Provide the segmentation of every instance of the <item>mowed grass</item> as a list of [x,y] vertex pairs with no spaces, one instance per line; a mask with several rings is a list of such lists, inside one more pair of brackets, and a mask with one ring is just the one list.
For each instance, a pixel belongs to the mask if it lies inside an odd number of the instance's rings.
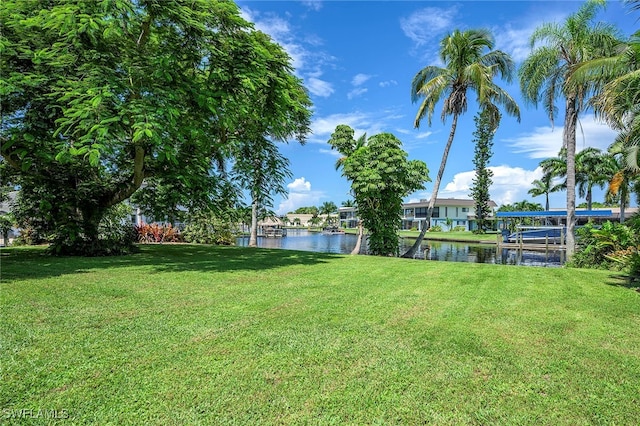
[[[1,363],[0,406],[4,422],[10,424],[203,424],[491,424],[572,425],[595,424],[636,425],[640,418],[640,294],[607,271],[453,263],[259,249],[181,245],[143,246],[140,253],[127,257],[78,259],[43,257],[41,249],[3,249],[1,253]],[[38,409],[63,412],[67,419],[35,418]],[[32,415],[10,418],[21,410],[32,410]]]

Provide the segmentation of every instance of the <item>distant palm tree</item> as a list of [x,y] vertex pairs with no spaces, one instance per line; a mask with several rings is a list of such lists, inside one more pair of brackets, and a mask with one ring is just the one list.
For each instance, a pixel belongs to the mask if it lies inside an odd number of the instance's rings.
[[[615,29],[611,25],[601,24],[591,25],[592,21],[597,11],[606,4],[604,0],[589,0],[575,13],[569,16],[562,25],[555,23],[546,23],[536,29],[530,38],[531,48],[535,48],[523,64],[519,71],[521,88],[525,98],[535,104],[542,102],[552,124],[557,110],[555,99],[561,95],[565,98],[565,115],[563,133],[563,147],[566,151],[567,167],[567,258],[571,258],[575,250],[575,206],[576,174],[575,154],[576,150],[576,129],[578,117],[585,107],[585,100],[592,86],[588,83],[579,83],[568,84],[569,79],[577,67],[584,63],[597,58],[612,56],[619,43]],[[545,44],[536,47],[541,42]]]
[[319,208],[319,214],[322,215],[326,215],[326,217],[325,221],[328,225],[330,222],[330,215],[333,213],[337,212],[337,207],[334,202],[328,201],[330,202],[324,202]]
[[347,200],[342,202],[341,201],[341,206],[344,207],[355,207],[356,205],[355,201],[350,199]]
[[412,258],[420,246],[429,226],[450,149],[454,138],[459,116],[467,110],[468,105],[467,90],[475,91],[480,108],[489,110],[494,130],[498,127],[500,114],[497,105],[504,107],[507,113],[520,119],[520,113],[518,105],[508,93],[493,82],[493,78],[498,75],[508,82],[512,79],[515,66],[513,61],[509,55],[499,50],[493,50],[495,40],[487,30],[472,30],[462,31],[456,30],[444,38],[440,43],[439,55],[445,67],[430,65],[419,71],[413,78],[411,89],[412,102],[422,99],[413,125],[418,128],[422,119],[426,116],[430,126],[436,105],[444,98],[441,118],[444,123],[447,116],[452,116],[451,130],[442,157],[441,164],[435,179],[432,194],[428,206],[424,225],[414,245],[402,256]]
[[527,192],[534,197],[545,195],[545,210],[549,211],[550,207],[549,200],[549,194],[555,192],[559,191],[563,188],[563,184],[554,184],[553,182],[554,176],[550,173],[544,173],[541,179],[534,180],[532,183],[533,187]]
[[592,190],[595,185],[601,188],[608,182],[612,174],[612,164],[613,158],[609,155],[596,148],[590,147],[579,152],[576,156],[576,181],[579,197],[586,197],[587,206],[587,210],[591,210],[593,198]]

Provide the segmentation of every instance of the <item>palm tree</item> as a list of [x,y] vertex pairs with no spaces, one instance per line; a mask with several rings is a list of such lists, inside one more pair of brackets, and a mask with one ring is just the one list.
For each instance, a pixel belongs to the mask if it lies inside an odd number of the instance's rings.
[[589,147],[579,152],[576,156],[576,181],[579,197],[586,197],[587,206],[587,210],[592,210],[592,190],[594,186],[598,186],[602,189],[611,177],[612,163],[613,159],[610,155],[602,153],[598,148]]
[[578,66],[593,59],[611,56],[619,43],[614,27],[600,23],[595,25],[591,23],[598,9],[604,6],[604,0],[588,0],[578,11],[567,18],[563,25],[555,23],[546,23],[536,29],[530,39],[532,49],[539,43],[543,44],[534,49],[519,70],[520,84],[524,97],[535,105],[542,102],[552,124],[557,110],[555,101],[561,94],[565,100],[565,112],[563,134],[563,147],[566,151],[567,166],[567,259],[571,258],[575,250],[575,204],[576,174],[575,170],[576,128],[578,117],[585,107],[585,101],[592,87],[589,83],[577,84],[568,84],[571,75]]
[[563,184],[554,184],[553,181],[554,177],[552,173],[544,173],[541,179],[537,179],[532,182],[533,187],[527,192],[534,197],[545,195],[545,210],[548,211],[550,207],[549,202],[549,197],[550,193],[559,191],[563,188]]
[[424,224],[416,243],[402,256],[411,258],[415,255],[428,229],[450,149],[454,138],[459,116],[467,110],[468,102],[467,93],[469,89],[475,91],[480,108],[489,110],[493,129],[497,129],[500,115],[497,105],[503,106],[507,113],[520,119],[520,112],[517,104],[509,94],[494,83],[493,78],[498,75],[508,82],[513,78],[514,62],[508,54],[498,50],[493,50],[494,44],[493,36],[486,30],[471,30],[462,31],[456,30],[441,41],[439,55],[445,67],[440,67],[432,65],[425,67],[414,76],[411,88],[412,102],[422,99],[413,125],[418,129],[422,119],[426,116],[430,126],[436,105],[440,100],[444,100],[441,118],[444,123],[447,116],[452,116],[452,125],[435,181]]
[[319,214],[322,215],[326,215],[326,217],[325,221],[328,225],[330,222],[330,216],[331,214],[336,212],[337,211],[337,207],[334,202],[328,201],[330,202],[324,202],[319,208]]

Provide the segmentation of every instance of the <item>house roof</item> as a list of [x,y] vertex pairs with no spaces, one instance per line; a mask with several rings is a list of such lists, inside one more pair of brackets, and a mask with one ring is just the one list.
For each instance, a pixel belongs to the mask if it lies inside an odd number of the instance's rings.
[[[462,207],[475,207],[475,201],[471,199],[440,198],[436,198],[435,205],[437,207],[443,206]],[[423,199],[418,202],[412,203],[407,203],[403,204],[403,208],[412,207],[426,207],[430,201]],[[497,204],[493,201],[491,199],[488,203],[490,207],[497,207]]]

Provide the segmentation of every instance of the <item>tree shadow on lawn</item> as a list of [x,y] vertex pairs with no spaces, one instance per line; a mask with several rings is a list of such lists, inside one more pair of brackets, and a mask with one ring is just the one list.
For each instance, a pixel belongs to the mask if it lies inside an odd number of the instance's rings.
[[628,275],[621,274],[617,274],[612,276],[612,280],[607,281],[607,284],[611,286],[623,287],[634,290],[640,292],[640,280],[639,280]]
[[85,272],[89,270],[143,266],[153,266],[153,272],[175,272],[190,271],[213,272],[246,271],[257,271],[295,265],[311,265],[323,263],[345,256],[339,254],[273,249],[254,248],[231,246],[216,246],[185,244],[152,244],[148,245],[140,245],[140,252],[124,256],[100,257],[57,257],[46,255],[43,247],[34,248],[30,247],[6,248],[0,252],[0,277],[4,282],[19,280],[45,278]]

